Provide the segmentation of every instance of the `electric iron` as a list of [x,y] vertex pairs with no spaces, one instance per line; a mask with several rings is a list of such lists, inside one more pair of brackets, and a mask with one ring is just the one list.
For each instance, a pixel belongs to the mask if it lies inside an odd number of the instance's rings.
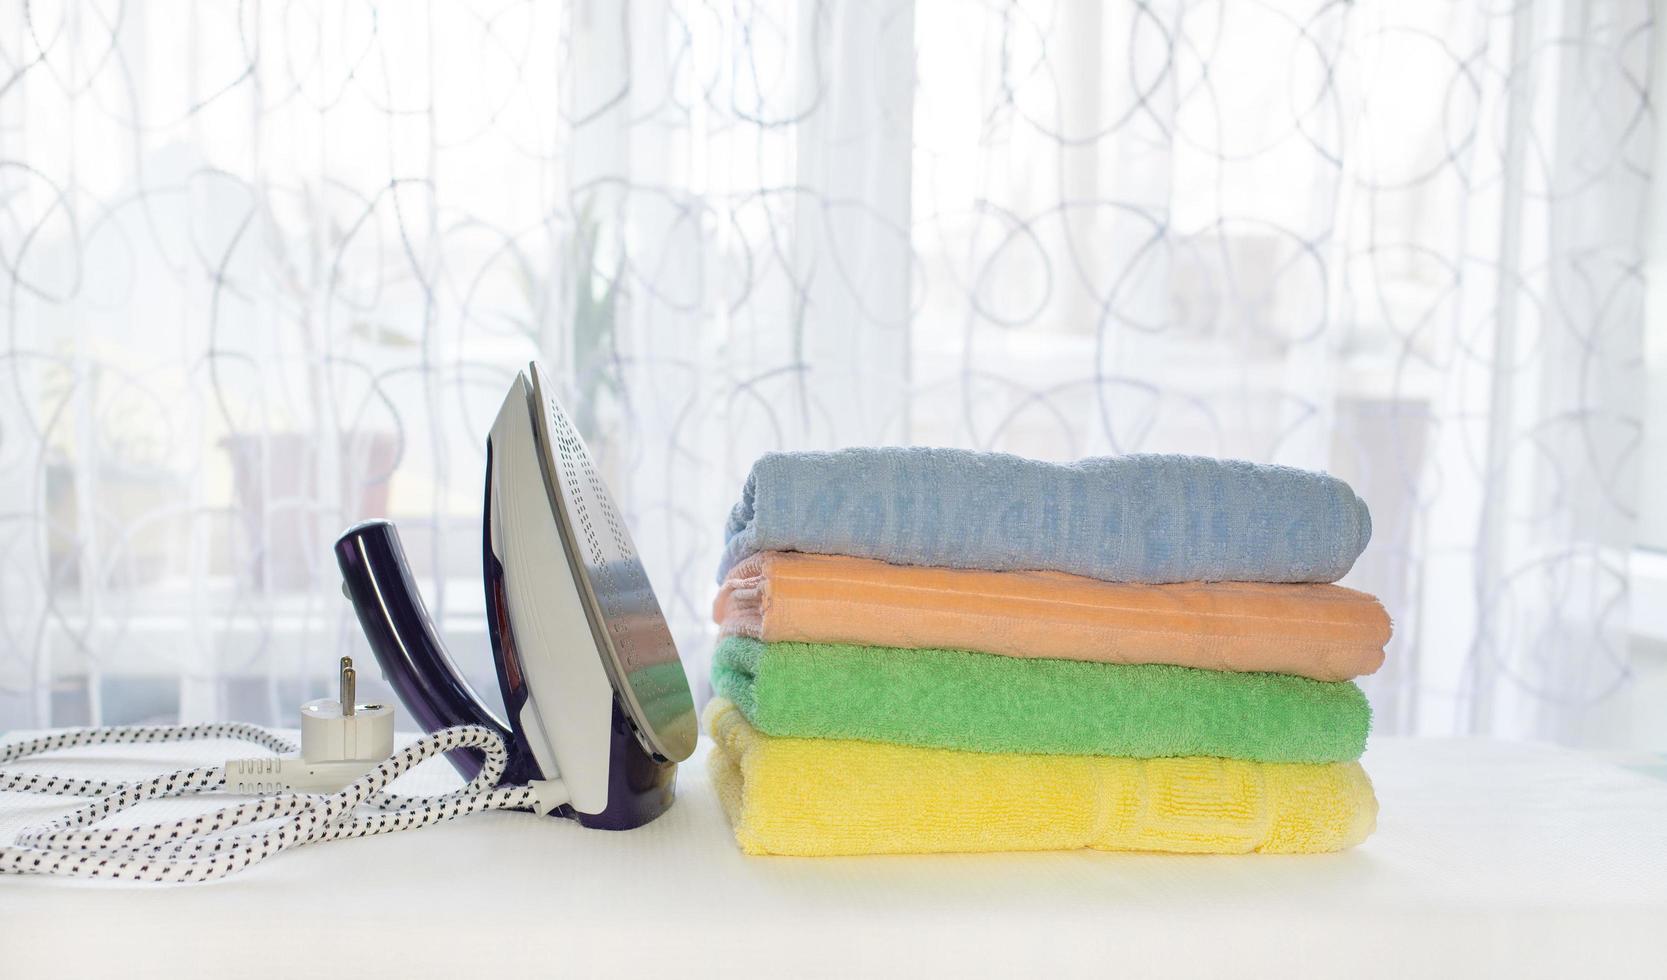
[[[500,785],[564,783],[566,792],[546,811],[590,827],[621,830],[645,825],[672,806],[676,765],[692,753],[698,733],[692,698],[677,650],[629,534],[575,427],[561,408],[535,363],[513,382],[488,438],[483,545],[486,615],[507,719],[495,718],[451,662],[417,592],[395,529],[388,521],[370,521],[348,528],[334,548],[347,594],[384,674],[409,711],[429,733],[460,725],[481,725],[499,733],[511,756]],[[481,770],[481,757],[470,750],[447,753],[466,780]]]

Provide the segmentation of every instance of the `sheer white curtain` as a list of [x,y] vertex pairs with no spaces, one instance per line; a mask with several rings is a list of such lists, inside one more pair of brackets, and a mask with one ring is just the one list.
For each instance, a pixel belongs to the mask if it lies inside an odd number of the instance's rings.
[[1576,739],[1626,681],[1624,628],[1641,376],[1643,218],[1649,194],[1651,9],[1646,0],[1135,2],[526,3],[142,5],[68,0],[0,11],[0,727],[231,716],[277,722],[359,640],[337,589],[328,544],[346,522],[386,514],[400,522],[448,638],[472,670],[483,662],[477,547],[483,436],[516,365],[537,356],[559,372],[620,497],[691,665],[701,672],[720,520],[751,459],[764,449],[903,442],[954,444],[1056,458],[1136,450],[1201,452],[1329,469],[1353,481],[1373,507],[1377,537],[1349,583],[1382,595],[1398,623],[1389,665],[1368,683],[1381,731],[1493,731]]

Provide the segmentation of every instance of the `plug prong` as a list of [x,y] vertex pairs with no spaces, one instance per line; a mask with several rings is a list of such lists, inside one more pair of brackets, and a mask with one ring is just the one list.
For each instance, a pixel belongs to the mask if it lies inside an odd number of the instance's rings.
[[343,656],[340,665],[338,702],[343,716],[350,716],[354,714],[354,704],[356,697],[356,673],[353,667],[351,658]]

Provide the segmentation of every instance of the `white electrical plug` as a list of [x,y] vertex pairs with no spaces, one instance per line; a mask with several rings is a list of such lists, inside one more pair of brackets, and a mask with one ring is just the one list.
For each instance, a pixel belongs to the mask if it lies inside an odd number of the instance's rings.
[[338,699],[316,699],[301,706],[301,755],[297,757],[269,757],[229,760],[224,768],[227,791],[260,794],[288,791],[311,793],[335,793],[393,754],[394,712],[391,704],[356,704],[356,675],[351,659],[343,656],[340,666]]
[[393,752],[393,709],[385,704],[356,705],[356,674],[350,658],[343,657],[341,662],[338,699],[319,699],[307,702],[301,708],[301,758],[308,762],[383,760]]

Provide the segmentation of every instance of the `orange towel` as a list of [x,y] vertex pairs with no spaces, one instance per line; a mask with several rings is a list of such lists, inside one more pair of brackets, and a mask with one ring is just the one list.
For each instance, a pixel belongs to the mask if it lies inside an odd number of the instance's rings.
[[1380,602],[1365,593],[1330,584],[1198,583],[1151,585],[1106,582],[1057,572],[1006,572],[895,565],[853,557],[763,551],[733,567],[714,604],[714,617],[725,633],[764,640],[835,643],[916,648],[949,648],[1009,656],[1121,663],[1161,663],[1215,670],[1280,672],[1334,682],[1372,673],[1381,666],[1392,625]]

